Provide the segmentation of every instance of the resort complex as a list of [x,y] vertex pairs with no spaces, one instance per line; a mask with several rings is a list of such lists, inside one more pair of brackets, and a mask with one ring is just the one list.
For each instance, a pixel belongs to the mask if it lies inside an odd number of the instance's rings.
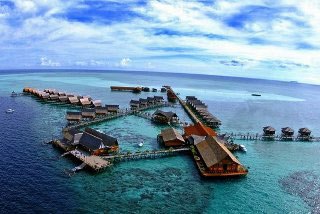
[[[42,102],[69,105],[75,107],[72,111],[68,110],[65,117],[67,121],[67,125],[62,130],[63,137],[60,139],[55,139],[50,142],[54,145],[59,148],[64,152],[62,156],[70,155],[83,163],[70,171],[74,172],[86,167],[91,169],[97,173],[120,161],[125,160],[134,160],[148,158],[155,158],[185,153],[191,156],[200,174],[204,177],[230,177],[246,175],[248,170],[237,158],[232,152],[237,151],[247,151],[243,145],[236,144],[232,141],[237,139],[248,140],[284,140],[288,141],[299,140],[310,141],[318,139],[311,136],[311,131],[306,128],[301,128],[297,137],[294,137],[294,130],[289,127],[282,128],[280,136],[276,135],[276,130],[270,126],[263,127],[263,135],[240,134],[229,133],[221,134],[216,131],[222,123],[216,116],[209,112],[208,107],[205,103],[194,96],[186,96],[185,100],[181,99],[170,86],[163,86],[159,91],[167,94],[167,102],[164,97],[159,95],[136,99],[132,99],[128,103],[129,108],[121,109],[119,104],[109,104],[103,105],[101,100],[85,96],[68,93],[53,89],[40,90],[31,88],[24,88],[23,92],[34,96]],[[160,149],[157,150],[136,152],[121,152],[121,142],[116,138],[89,127],[91,125],[100,123],[123,117],[132,115],[148,119],[156,125],[169,127],[163,128],[156,138]],[[149,87],[133,87],[111,86],[111,91],[120,92],[120,91],[137,93],[150,92],[157,92],[158,90],[153,88],[151,91]],[[183,109],[190,118],[192,123],[183,122],[175,112],[163,110],[160,108],[181,105]],[[144,146],[141,141],[138,146]],[[151,114],[152,109],[156,109]]]

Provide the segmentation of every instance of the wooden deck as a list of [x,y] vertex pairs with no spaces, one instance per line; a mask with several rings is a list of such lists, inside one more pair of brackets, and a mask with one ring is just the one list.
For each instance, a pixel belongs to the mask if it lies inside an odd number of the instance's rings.
[[230,137],[230,139],[239,140],[246,140],[257,141],[255,140],[264,141],[305,141],[316,142],[320,142],[320,137],[316,137],[312,136],[310,138],[296,137],[298,136],[289,137],[285,137],[280,135],[270,136],[264,136],[263,134],[255,133],[257,134],[249,133],[232,133],[234,132],[228,133],[228,131],[225,135]]
[[105,160],[98,156],[92,155],[87,155],[80,151],[80,150],[74,149],[76,150],[71,150],[69,153],[76,158],[87,165],[89,167],[95,171],[98,172],[102,170],[111,165],[111,164],[109,161]]
[[160,157],[168,156],[177,154],[178,153],[191,151],[190,150],[189,146],[184,148],[172,149],[160,150],[152,151],[148,151],[132,153],[122,153],[116,155],[106,156],[101,157],[106,160],[119,161],[135,160],[140,159],[152,159]]
[[136,112],[144,111],[149,109],[162,107],[169,106],[169,104],[167,103],[163,103],[161,104],[153,105],[145,107],[146,108],[141,108],[134,110],[122,110],[117,114],[113,115],[109,115],[101,117],[98,117],[92,120],[87,121],[83,121],[79,123],[71,125],[69,125],[63,130],[66,131],[67,131],[71,129],[76,129],[88,126],[99,123],[114,119],[116,119],[125,116],[134,114]]

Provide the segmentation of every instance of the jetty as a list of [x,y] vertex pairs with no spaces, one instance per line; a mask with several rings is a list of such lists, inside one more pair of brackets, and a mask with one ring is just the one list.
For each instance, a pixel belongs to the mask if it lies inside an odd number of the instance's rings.
[[171,148],[167,149],[150,151],[146,151],[131,153],[130,152],[126,153],[120,153],[116,155],[106,156],[101,157],[106,160],[115,161],[119,162],[120,161],[136,160],[143,159],[153,159],[161,157],[176,155],[178,153],[186,152],[190,151],[190,148],[189,147],[185,147],[183,148],[177,148],[175,149]]

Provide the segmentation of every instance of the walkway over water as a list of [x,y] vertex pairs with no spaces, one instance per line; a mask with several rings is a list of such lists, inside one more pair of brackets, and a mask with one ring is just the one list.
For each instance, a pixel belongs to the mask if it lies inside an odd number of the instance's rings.
[[181,152],[185,152],[190,151],[190,148],[189,147],[187,148],[171,149],[161,150],[151,151],[147,151],[132,153],[122,153],[115,155],[101,157],[106,160],[121,161],[134,160],[141,159],[145,159],[149,158],[152,159],[161,157],[174,155]]
[[116,114],[99,117],[98,117],[95,119],[87,121],[85,121],[72,125],[67,126],[64,130],[65,131],[67,131],[71,129],[77,129],[91,125],[114,119],[129,115],[131,115],[137,112],[148,110],[150,109],[164,107],[171,106],[171,105],[167,103],[163,103],[161,104],[153,105],[142,108],[141,108],[134,110],[122,110],[118,113]]
[[315,136],[307,137],[301,137],[295,136],[291,137],[287,137],[279,135],[271,136],[266,136],[262,134],[256,133],[257,134],[249,133],[235,133],[231,132],[227,133],[227,132],[223,134],[231,139],[238,140],[250,140],[254,141],[258,140],[281,141],[305,141],[316,142],[320,142],[320,137],[313,137]]

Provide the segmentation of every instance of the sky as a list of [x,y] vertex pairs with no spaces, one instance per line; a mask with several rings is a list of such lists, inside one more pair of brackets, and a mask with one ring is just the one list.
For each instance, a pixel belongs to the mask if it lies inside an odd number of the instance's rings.
[[139,70],[146,71],[175,72],[284,80],[320,84],[320,0],[221,0],[217,1],[197,0],[82,0],[0,0],[0,69],[62,69],[67,68],[74,69]]

